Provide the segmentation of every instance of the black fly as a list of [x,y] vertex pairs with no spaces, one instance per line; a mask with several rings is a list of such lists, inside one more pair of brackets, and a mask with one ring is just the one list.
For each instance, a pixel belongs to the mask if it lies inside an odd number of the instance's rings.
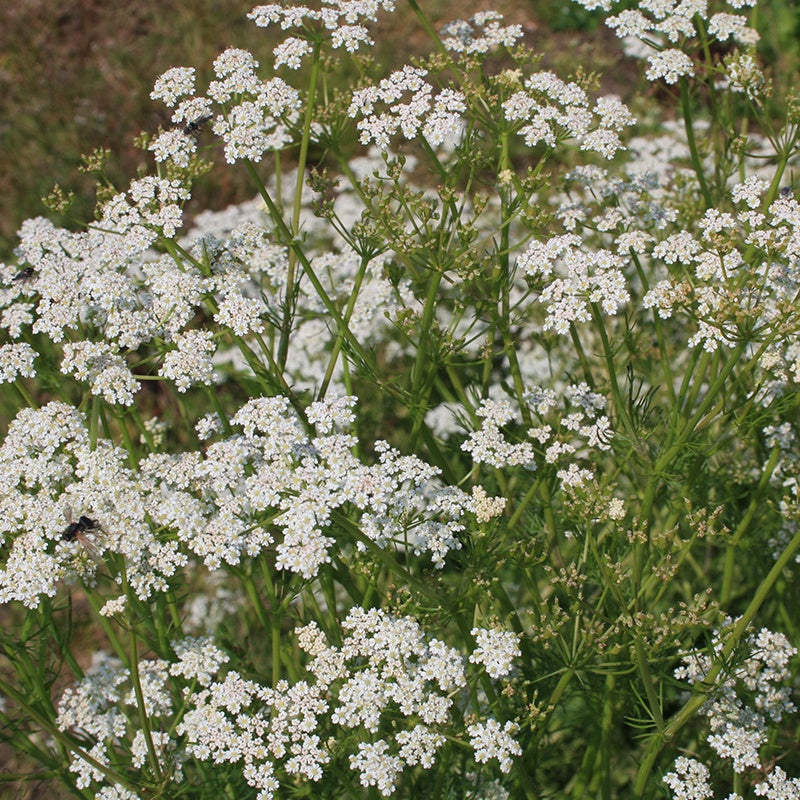
[[196,138],[199,134],[203,126],[213,118],[213,114],[205,114],[191,121],[189,121],[183,129],[183,133],[188,136],[192,136]]
[[34,277],[36,270],[32,267],[27,267],[15,275],[11,280],[11,284],[21,284],[26,283]]
[[77,521],[71,521],[71,511],[68,507],[66,515],[68,525],[61,535],[61,540],[69,543],[78,542],[86,553],[99,565],[103,565],[103,560],[96,544],[92,542],[86,533],[102,533],[102,529],[98,522],[82,514]]
[[81,515],[77,522],[71,522],[61,536],[62,540],[67,541],[73,541],[79,538],[80,535],[86,532],[98,529],[98,523],[86,516]]

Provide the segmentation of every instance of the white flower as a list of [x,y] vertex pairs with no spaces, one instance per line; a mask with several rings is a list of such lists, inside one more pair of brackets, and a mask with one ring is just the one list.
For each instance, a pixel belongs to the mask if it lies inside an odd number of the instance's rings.
[[197,144],[194,138],[185,134],[181,130],[171,129],[160,134],[148,145],[148,149],[154,153],[154,157],[157,162],[170,161],[180,168],[188,166],[191,155],[197,151]]
[[399,731],[395,738],[400,746],[399,754],[408,766],[419,764],[427,770],[434,766],[436,751],[446,743],[445,737],[433,731],[425,725],[416,725],[411,731]]
[[311,46],[304,40],[294,37],[290,37],[274,48],[273,53],[275,60],[274,64],[276,69],[285,64],[290,69],[296,70],[300,68],[302,62],[302,58],[312,52]]
[[382,795],[387,797],[394,792],[396,779],[403,767],[403,762],[401,758],[389,754],[389,744],[382,739],[372,743],[358,743],[358,753],[349,757],[350,767],[360,773],[360,782],[363,787],[375,786]]
[[506,722],[503,727],[495,719],[489,719],[484,723],[478,723],[469,726],[467,730],[470,737],[470,743],[473,748],[476,762],[485,763],[494,757],[498,760],[500,770],[505,773],[509,772],[512,766],[512,757],[522,755],[522,748],[513,737],[519,730],[519,726],[512,722]]
[[572,489],[581,487],[586,483],[592,480],[593,476],[592,472],[587,469],[580,468],[574,463],[569,465],[567,469],[557,471],[557,476],[564,486]]
[[472,509],[479,523],[487,522],[492,519],[501,515],[507,503],[507,499],[503,497],[489,497],[484,489],[479,486],[474,486],[472,492]]
[[471,663],[481,664],[485,666],[487,674],[494,679],[507,675],[511,671],[513,659],[520,657],[521,653],[517,635],[511,632],[498,630],[473,628],[470,634],[476,638],[476,647],[469,659]]
[[707,767],[699,761],[681,756],[677,758],[674,765],[675,771],[664,775],[663,780],[672,791],[672,800],[702,800],[713,797],[713,790],[709,784],[710,773]]
[[522,26],[517,24],[501,27],[502,15],[494,11],[484,11],[476,14],[467,21],[457,20],[448,23],[441,29],[442,41],[443,45],[454,52],[473,54],[481,54],[489,52],[500,47],[511,48],[523,35]]
[[255,72],[259,64],[252,54],[247,51],[236,48],[230,48],[225,51],[215,60],[213,65],[215,73],[219,80],[214,81],[209,85],[208,92],[209,97],[221,104],[229,102],[235,95],[247,93],[256,94],[261,83]]
[[267,83],[251,86],[251,93],[256,95],[255,100],[245,100],[232,107],[225,118],[214,124],[214,132],[225,141],[225,157],[229,164],[241,158],[259,161],[266,151],[281,148],[291,141],[291,136],[284,121],[291,122],[296,119],[300,106],[299,93],[279,78],[274,78]]
[[179,661],[171,665],[169,669],[171,675],[184,677],[188,681],[197,680],[200,685],[208,686],[221,666],[229,661],[229,656],[214,645],[213,640],[209,637],[193,638],[189,637],[172,644]]
[[370,46],[375,43],[370,36],[368,31],[364,26],[358,25],[342,25],[334,30],[332,36],[332,45],[334,49],[343,47],[349,52],[356,52],[362,43]]
[[61,372],[65,374],[74,374],[77,380],[90,382],[92,394],[103,396],[107,402],[114,404],[132,405],[134,397],[140,386],[122,357],[114,352],[114,348],[104,342],[79,341],[65,344],[63,350],[64,354],[61,365]]
[[190,95],[194,92],[195,68],[175,67],[168,70],[159,77],[154,84],[154,88],[150,95],[151,99],[160,99],[169,107],[174,106],[177,99],[182,96]]
[[177,348],[166,353],[160,372],[163,377],[174,381],[179,392],[184,392],[192,385],[196,383],[210,384],[213,379],[213,373],[212,356],[216,348],[211,331],[190,330],[176,337],[175,341]]
[[723,42],[731,38],[741,41],[743,36],[747,39],[752,35],[750,30],[746,25],[746,18],[741,15],[722,13],[715,13],[709,21],[708,30],[708,34],[718,39],[718,41]]
[[358,398],[354,396],[345,396],[339,397],[333,396],[324,400],[313,403],[307,408],[307,417],[310,422],[315,425],[316,431],[320,434],[329,434],[337,427],[344,430],[348,430],[356,420],[356,416],[353,410],[358,403]]
[[691,59],[682,51],[675,49],[668,49],[648,57],[649,68],[646,72],[646,77],[653,82],[662,77],[668,85],[676,83],[680,77],[693,75],[693,65]]
[[609,28],[615,29],[618,37],[623,38],[630,36],[638,38],[642,38],[650,31],[652,23],[639,10],[623,10],[618,15],[610,17],[605,21]]
[[766,78],[754,56],[748,53],[741,53],[737,51],[733,56],[725,60],[726,73],[732,91],[744,93],[750,98],[754,99],[760,96],[766,84]]
[[37,354],[29,344],[24,343],[0,345],[0,383],[7,383],[16,380],[19,376],[26,377],[34,377],[36,373],[34,366],[34,360]]
[[[393,135],[399,131],[406,139],[411,140],[421,133],[433,147],[440,145],[448,135],[460,130],[462,114],[466,108],[465,99],[461,93],[447,88],[438,95],[433,96],[433,87],[423,79],[428,73],[423,69],[406,66],[380,81],[378,86],[372,86],[354,92],[348,112],[351,117],[364,117],[357,124],[362,145],[373,142],[379,147],[386,147]],[[376,114],[375,107],[379,104],[386,106],[386,110]],[[398,102],[405,97],[408,102]]]
[[214,316],[214,320],[219,324],[230,328],[236,336],[244,336],[252,332],[259,333],[264,330],[264,324],[261,317],[265,310],[263,301],[259,298],[249,298],[236,291],[228,291],[220,301],[217,312]]
[[794,778],[789,778],[783,769],[776,765],[767,777],[766,781],[756,784],[754,790],[756,796],[762,797],[766,797],[770,800],[797,800],[800,796],[800,779]]

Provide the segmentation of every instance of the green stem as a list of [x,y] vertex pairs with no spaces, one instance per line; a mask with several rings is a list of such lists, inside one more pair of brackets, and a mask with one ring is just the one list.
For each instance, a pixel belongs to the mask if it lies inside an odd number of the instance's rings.
[[325,306],[327,311],[342,332],[344,339],[353,352],[365,365],[369,364],[369,359],[363,348],[344,322],[341,313],[324,288],[312,267],[300,244],[280,216],[276,205],[258,177],[252,162],[245,160],[245,166],[249,174],[258,182],[260,194],[268,208],[271,217],[275,223],[290,250],[295,252],[318,296]]
[[615,675],[611,671],[606,677],[603,711],[601,721],[601,740],[600,744],[601,758],[601,794],[602,800],[611,800],[611,751],[614,713]]
[[447,58],[449,62],[453,61],[450,53],[441,41],[440,37],[420,8],[415,0],[406,0],[414,12],[429,38],[436,46],[439,51]]
[[411,438],[412,448],[424,422],[427,395],[430,390],[429,376],[435,371],[437,364],[437,359],[431,358],[430,341],[430,334],[439,299],[438,291],[442,278],[442,270],[435,264],[428,282],[428,289],[419,327],[419,339],[415,361],[411,371],[410,390],[413,404],[410,410],[414,416]]
[[781,451],[779,447],[775,446],[764,469],[745,513],[727,543],[720,603],[723,609],[727,608],[729,603],[732,589],[734,569],[738,545],[749,527],[761,503],[764,492],[769,485],[770,480],[781,456]]
[[628,406],[619,387],[614,361],[614,355],[600,310],[596,303],[592,303],[592,312],[596,327],[600,335],[603,351],[603,356],[605,360],[613,398],[617,413],[632,443],[638,443],[638,435],[631,419]]
[[100,407],[101,401],[99,397],[93,395],[91,400],[90,423],[89,427],[90,443],[90,449],[92,450],[96,449],[98,437],[100,414]]
[[744,352],[747,345],[741,341],[734,349],[723,367],[717,374],[709,387],[705,396],[695,411],[694,415],[686,421],[682,428],[665,448],[653,467],[643,498],[640,517],[642,524],[647,525],[657,493],[658,488],[665,472],[673,460],[678,456],[697,425],[701,421],[716,402],[728,377]]
[[[342,331],[338,330],[326,371],[317,394],[317,399],[322,400],[325,396],[333,374],[344,339]],[[369,262],[368,258],[362,257],[357,274],[356,274],[352,291],[343,315],[344,325],[349,325],[354,309]]]
[[704,200],[706,208],[713,208],[713,203],[695,138],[691,102],[688,81],[685,76],[680,78],[680,95],[685,129],[692,163]]
[[[299,224],[306,165],[312,124],[317,84],[320,70],[320,42],[315,42],[313,50],[308,92],[306,100],[304,121],[299,153],[291,223],[291,240],[295,240],[299,234]],[[283,317],[281,322],[277,361],[281,371],[285,370],[295,306],[295,274],[297,255],[295,249],[290,249],[289,254]],[[277,207],[276,212],[281,213]]]
[[576,327],[574,323],[570,323],[570,336],[584,376],[584,379],[591,389],[594,390],[595,385],[590,362],[585,353],[584,348]]
[[280,626],[273,623],[271,632],[272,666],[272,687],[275,688],[280,680],[281,674],[281,658],[282,646]]
[[140,679],[138,645],[135,625],[130,627],[130,658],[129,662],[131,679],[134,689],[140,725],[146,744],[150,766],[153,773],[159,781],[163,780],[160,762],[152,736],[150,720],[147,714],[145,701]]
[[658,696],[656,692],[645,650],[640,636],[636,636],[634,640],[635,659],[638,671],[643,684],[648,701],[649,708],[653,718],[657,731],[662,731],[665,725]]
[[776,561],[772,568],[760,584],[745,611],[735,624],[725,643],[702,682],[695,683],[691,697],[666,725],[661,732],[653,736],[638,772],[634,788],[634,797],[639,798],[644,796],[648,778],[663,747],[673,739],[681,729],[703,705],[715,688],[715,683],[735,648],[739,645],[752,621],[777,581],[782,575],[784,570],[800,548],[800,531],[798,531]]
[[[669,396],[669,405],[673,408],[677,406],[674,384],[674,378],[671,365],[671,360],[668,356],[667,346],[664,334],[663,321],[659,315],[657,309],[653,308],[652,313],[653,323],[658,343],[660,357],[659,362],[664,374],[664,384]],[[646,294],[650,287],[647,275],[641,264],[638,254],[631,250],[630,254],[643,289]]]
[[36,409],[39,407],[27,389],[22,379],[20,377],[13,382],[16,389],[22,397],[26,405],[31,408]]

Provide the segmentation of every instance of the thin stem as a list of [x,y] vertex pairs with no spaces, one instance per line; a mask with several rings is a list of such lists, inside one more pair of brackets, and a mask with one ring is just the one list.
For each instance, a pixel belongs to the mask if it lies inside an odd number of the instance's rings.
[[713,203],[695,137],[692,110],[692,104],[687,77],[680,77],[680,95],[685,129],[692,163],[704,200],[706,208],[713,208]]
[[778,558],[766,577],[762,580],[742,616],[738,619],[720,651],[703,679],[694,685],[691,696],[660,733],[653,736],[638,772],[634,790],[634,797],[643,797],[649,776],[662,749],[694,715],[706,701],[715,688],[716,682],[731,655],[744,637],[750,624],[789,563],[800,548],[800,531],[798,531]]
[[[295,240],[299,234],[299,224],[306,167],[320,65],[320,42],[315,42],[312,55],[311,72],[306,102],[304,121],[299,153],[291,223],[291,239]],[[281,321],[277,361],[282,373],[285,369],[295,308],[295,275],[297,251],[290,248],[286,281],[286,292],[284,302],[283,317]],[[280,214],[280,209],[276,208],[276,212]]]

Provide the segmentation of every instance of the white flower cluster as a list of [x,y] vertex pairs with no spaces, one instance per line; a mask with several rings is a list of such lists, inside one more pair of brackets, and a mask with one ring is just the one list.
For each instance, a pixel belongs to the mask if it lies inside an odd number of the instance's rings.
[[542,71],[529,76],[524,83],[524,91],[515,92],[503,104],[503,111],[507,121],[516,123],[515,130],[530,148],[541,142],[553,149],[562,141],[574,140],[582,150],[596,152],[608,159],[623,147],[618,133],[637,122],[628,109],[618,98],[609,96],[599,98],[592,109],[588,94],[574,82],[565,82],[549,71]]
[[483,523],[500,516],[503,512],[507,503],[507,499],[503,497],[489,497],[484,489],[479,486],[474,486],[472,493],[472,510],[478,522]]
[[568,175],[569,200],[563,203],[558,214],[568,232],[580,231],[585,237],[597,242],[597,233],[609,233],[601,241],[620,255],[629,255],[629,251],[643,253],[651,240],[650,229],[663,229],[676,220],[678,213],[674,206],[676,181],[697,181],[685,167],[690,155],[685,139],[685,131],[672,122],[665,122],[661,135],[648,137],[634,136],[628,143],[629,150],[634,156],[612,172],[595,165],[576,166]]
[[446,48],[456,53],[475,54],[485,54],[500,47],[511,48],[523,35],[522,26],[517,24],[505,26],[501,25],[503,18],[501,14],[495,11],[484,11],[471,16],[467,21],[461,20],[453,20],[441,28],[442,43]]
[[540,463],[555,465],[569,459],[567,466],[555,472],[562,485],[575,489],[593,478],[591,470],[578,466],[573,460],[582,448],[584,455],[610,450],[613,433],[610,421],[604,413],[606,402],[602,396],[590,390],[586,383],[565,386],[564,397],[569,412],[556,418],[547,415],[557,406],[557,396],[553,390],[534,386],[526,392],[525,400],[531,411],[542,419],[549,418],[556,427],[546,424],[527,430],[528,439],[513,443],[509,442],[502,428],[512,422],[520,423],[508,399],[482,401],[476,412],[482,419],[480,429],[471,432],[460,447],[470,453],[475,463],[486,463],[496,468],[520,466],[533,471],[537,468],[537,458]]
[[648,57],[649,66],[645,74],[650,81],[656,81],[662,78],[669,84],[676,84],[681,77],[687,77],[693,75],[694,69],[692,60],[682,50],[671,48]]
[[[769,723],[780,723],[784,716],[797,710],[791,699],[789,660],[798,654],[785,635],[764,629],[748,634],[746,642],[749,654],[743,662],[735,666],[706,702],[701,711],[708,718],[711,733],[706,740],[719,757],[730,761],[734,771],[739,774],[751,769],[762,769],[760,749],[767,741]],[[676,771],[665,776],[664,781],[672,788],[674,798],[693,797],[712,797],[713,793],[708,783],[709,773],[705,765],[693,759],[679,758],[675,763]],[[675,677],[692,685],[702,682],[711,667],[714,656],[719,654],[724,645],[724,629],[715,634],[712,653],[698,652],[684,657],[682,666],[675,669]],[[800,781],[787,781],[785,773],[774,771],[755,793],[775,800],[795,794],[782,794],[778,789],[779,784],[796,790],[800,785]],[[727,620],[728,627],[733,623]]]
[[[668,83],[675,83],[680,77],[693,75],[694,68],[690,54],[697,44],[695,40],[699,34],[695,20],[701,20],[706,35],[722,42],[732,39],[742,46],[753,46],[760,38],[755,29],[747,25],[747,18],[741,14],[733,14],[726,10],[710,14],[710,0],[641,0],[636,9],[626,9],[606,19],[606,23],[621,39],[638,39],[643,46],[629,49],[632,55],[647,56],[649,64],[646,74],[648,79],[654,81],[662,78]],[[618,0],[573,0],[589,10],[600,8],[607,13],[614,5],[618,5]],[[722,8],[738,9],[755,6],[757,0],[729,0],[716,4]]]
[[[345,433],[332,433],[307,440],[297,432],[291,440],[283,434],[284,420],[291,417],[285,401],[260,399],[249,402],[236,414],[235,421],[251,431],[256,444],[269,460],[264,469],[247,481],[247,490],[262,507],[265,500],[283,512],[274,521],[284,529],[284,538],[278,549],[277,566],[311,577],[328,557],[328,549],[333,541],[323,534],[334,509],[349,503],[361,512],[360,527],[366,538],[381,547],[405,542],[416,554],[429,553],[435,565],[442,566],[449,550],[461,548],[457,535],[463,528],[464,513],[474,513],[472,497],[458,490],[448,487],[436,488],[432,480],[438,472],[415,457],[402,456],[380,441],[374,446],[379,459],[375,465],[367,466],[358,461],[351,453],[355,440]],[[339,400],[335,400],[326,416],[320,404],[313,409],[318,431],[346,423],[348,415],[341,415]],[[304,455],[299,462],[295,453]]]
[[[159,506],[160,498],[141,484],[139,477],[128,466],[127,452],[100,438],[93,448],[81,414],[66,404],[53,402],[38,410],[22,409],[12,423],[0,449],[0,465],[4,471],[0,486],[0,532],[9,554],[0,571],[0,603],[16,600],[29,607],[38,607],[43,595],[54,596],[60,580],[91,579],[106,552],[118,554],[125,558],[128,581],[142,600],[167,587],[168,578],[188,562],[175,542],[156,539],[147,520],[148,513]],[[80,539],[64,538],[66,526],[83,515],[97,524]]]
[[[462,547],[458,535],[464,528],[466,515],[484,514],[487,501],[450,487],[435,486],[436,470],[414,457],[402,456],[384,443],[377,443],[378,462],[367,467],[352,454],[356,440],[346,433],[333,433],[334,427],[346,428],[353,420],[351,397],[313,405],[311,415],[320,434],[312,438],[303,433],[301,423],[284,398],[257,398],[244,405],[232,420],[245,432],[208,445],[204,455],[187,453],[171,456],[153,454],[142,461],[140,481],[145,491],[137,501],[157,527],[171,531],[180,543],[213,570],[223,563],[238,564],[244,553],[252,557],[273,543],[273,536],[258,522],[265,514],[283,535],[276,548],[276,566],[311,578],[329,558],[334,540],[325,534],[335,510],[347,505],[359,511],[357,546],[402,547],[418,555],[428,554],[436,566],[443,567],[448,551]],[[114,524],[110,516],[102,525],[106,529]]]
[[[196,292],[187,290],[192,271],[185,272],[171,259],[162,256],[158,266],[144,264],[147,249],[159,236],[173,237],[181,216],[179,203],[189,195],[177,182],[145,177],[134,182],[127,193],[117,195],[105,204],[99,224],[82,234],[61,230],[42,219],[28,220],[21,230],[20,253],[28,264],[26,281],[2,293],[0,304],[4,307],[2,323],[15,339],[27,332],[42,333],[58,344],[69,330],[83,328],[87,340],[64,348],[61,370],[91,384],[91,391],[114,403],[130,404],[138,385],[126,362],[127,352],[155,339],[168,339],[194,316],[193,302],[198,304],[204,284],[195,285]],[[6,352],[6,360],[15,352],[17,359],[24,351],[19,348]],[[147,286],[147,273],[159,278]],[[24,298],[29,292],[36,300],[32,303]]]
[[[731,187],[731,197],[737,208],[736,213],[722,212],[715,208],[707,210],[696,231],[682,231],[671,234],[651,248],[653,257],[673,267],[674,278],[656,283],[643,297],[644,308],[655,308],[661,318],[668,319],[680,308],[689,309],[692,317],[697,319],[697,331],[687,340],[690,347],[700,345],[711,353],[721,345],[732,346],[738,339],[740,326],[746,323],[752,335],[762,335],[794,312],[795,297],[800,289],[800,276],[797,265],[800,254],[800,204],[789,194],[780,195],[765,209],[761,209],[767,184],[753,175],[744,183]],[[762,255],[756,265],[746,256],[754,250]],[[784,348],[794,340],[782,336],[780,347]]]
[[291,127],[298,119],[301,106],[300,95],[295,89],[276,77],[249,92],[253,99],[244,99],[230,109],[224,119],[217,120],[212,130],[225,141],[225,157],[229,164],[240,159],[259,161],[267,151],[281,149],[292,141]]
[[[147,178],[137,181],[107,204],[102,225],[79,234],[61,229],[42,219],[28,220],[21,231],[20,257],[28,266],[19,280],[17,266],[2,269],[7,288],[0,287],[0,325],[14,338],[42,332],[57,344],[80,328],[95,350],[91,365],[85,344],[83,369],[77,370],[76,353],[61,356],[64,370],[110,401],[128,403],[137,387],[129,365],[141,361],[141,346],[149,345],[147,372],[175,381],[181,392],[196,384],[225,379],[235,371],[249,372],[253,361],[241,339],[252,341],[282,314],[288,265],[287,247],[274,244],[261,200],[197,217],[197,227],[168,254],[147,249],[174,230],[154,227],[160,215],[171,218],[188,193],[177,181]],[[392,315],[412,301],[405,279],[395,286],[386,275],[391,253],[375,256],[364,269],[361,259],[308,210],[308,195],[300,224],[316,245],[307,249],[314,271],[321,277],[330,298],[343,309],[349,303],[359,273],[359,291],[348,320],[350,331],[365,345],[387,340],[392,328]],[[287,369],[291,384],[299,389],[319,386],[328,368],[330,346],[338,334],[306,274],[298,282],[298,311],[292,333]],[[23,348],[6,351],[9,375],[15,374]],[[338,360],[333,373],[333,386],[342,389],[343,364]],[[353,193],[342,192],[336,203],[352,205]],[[210,316],[215,322],[213,339],[208,337]],[[109,363],[100,363],[101,350]],[[295,185],[288,177],[283,186]]]
[[[434,148],[460,133],[462,122],[462,115],[466,108],[466,102],[462,93],[451,89],[444,89],[434,96],[432,85],[424,80],[428,72],[420,68],[406,66],[381,80],[379,84],[355,91],[348,112],[350,118],[362,117],[357,124],[362,145],[373,143],[379,148],[386,149],[392,136],[399,131],[408,140],[421,136]],[[376,105],[383,105],[387,108],[380,112],[376,111]],[[406,95],[408,102],[400,102]]]
[[477,645],[469,659],[471,663],[481,664],[485,666],[487,674],[494,679],[508,675],[511,670],[513,660],[520,657],[521,653],[517,635],[511,632],[492,629],[473,628],[470,633],[476,640]]
[[[330,646],[314,622],[295,632],[300,645],[312,658],[307,668],[314,681],[279,682],[273,690],[231,671],[223,678],[217,674],[228,659],[208,638],[186,639],[173,643],[178,662],[147,661],[140,667],[145,702],[151,722],[157,717],[166,728],[173,709],[167,687],[170,675],[200,687],[183,695],[184,714],[174,733],[186,738],[185,755],[165,734],[155,733],[161,755],[174,780],[180,780],[178,761],[185,756],[221,763],[240,764],[246,781],[266,800],[295,776],[319,782],[333,754],[325,743],[338,726],[356,732],[355,752],[347,759],[364,787],[375,786],[384,797],[393,793],[399,776],[408,765],[432,769],[446,736],[466,713],[455,701],[468,682],[463,656],[439,640],[428,637],[412,617],[393,617],[380,609],[352,609],[341,625],[345,634],[340,646]],[[111,748],[122,749],[128,730],[123,708],[136,702],[127,669],[107,658],[75,686],[66,690],[59,705],[60,729],[81,728],[97,739],[92,755],[105,764]],[[522,750],[513,737],[519,726],[490,718],[469,725],[468,731],[477,763],[496,758],[505,773]],[[81,772],[84,787],[103,778],[78,758],[72,768]],[[500,631],[482,632],[497,642],[502,640],[509,659],[514,657],[514,645]],[[392,737],[374,740],[385,718],[392,717]],[[472,661],[487,663],[486,654],[479,649]]]
[[178,98],[193,94],[195,90],[195,68],[175,67],[168,70],[157,78],[150,96],[154,100],[161,100],[169,107],[173,107]]
[[211,331],[189,330],[179,335],[175,339],[176,348],[166,353],[161,370],[162,376],[173,381],[179,392],[185,392],[189,386],[199,383],[208,385],[212,382],[213,370],[211,357],[216,349]]
[[547,315],[542,328],[564,335],[569,332],[571,324],[591,321],[593,305],[606,314],[615,314],[630,298],[622,268],[626,262],[621,256],[605,249],[587,251],[579,235],[566,234],[543,241],[533,241],[517,260],[518,267],[531,278],[540,279],[542,287],[538,301],[546,307]]
[[[292,140],[290,129],[299,116],[300,94],[277,76],[264,83],[257,75],[258,62],[248,51],[230,47],[214,61],[215,80],[208,87],[208,97],[192,97],[180,102],[171,119],[178,127],[162,132],[148,145],[158,162],[169,160],[179,167],[187,167],[190,158],[197,150],[196,136],[200,126],[214,116],[212,103],[229,104],[225,113],[217,116],[211,129],[225,141],[225,157],[230,164],[243,157],[258,162],[268,150],[280,149]],[[162,99],[171,107],[179,97],[194,92],[194,74],[182,68],[173,68],[156,79],[152,97]],[[291,64],[298,56],[297,49],[287,46],[284,58]]]
[[136,380],[122,357],[113,351],[112,347],[103,342],[80,341],[64,344],[61,368],[62,374],[72,374],[79,380],[89,382],[92,394],[102,396],[108,403],[132,406],[135,392],[140,388],[140,383]]
[[[131,728],[131,720],[138,720],[137,699],[131,674],[118,660],[103,653],[96,653],[94,664],[78,682],[64,690],[57,708],[57,725],[61,731],[79,731],[83,737],[91,737],[95,744],[86,752],[102,765],[107,765],[129,746],[129,759],[134,766],[142,767],[147,753],[143,732]],[[167,732],[175,710],[168,684],[169,676],[183,676],[188,684],[194,680],[201,686],[205,686],[229,658],[207,638],[181,640],[172,643],[179,658],[175,663],[154,659],[140,662],[137,677],[161,770],[177,784],[182,780],[181,760],[177,743]],[[105,782],[103,774],[87,761],[76,755],[70,765],[70,771],[78,775],[76,784],[80,789]],[[104,795],[97,796],[113,797],[113,787],[106,786]]]
[[[66,329],[77,328],[81,320],[88,321],[103,317],[115,318],[118,309],[128,307],[133,292],[131,279],[119,274],[131,260],[139,256],[158,237],[158,232],[146,223],[156,223],[159,215],[157,211],[148,219],[141,213],[150,214],[150,210],[130,205],[123,194],[106,204],[101,225],[111,230],[95,228],[83,233],[73,233],[56,227],[43,218],[27,220],[20,230],[19,255],[28,265],[31,277],[12,291],[3,291],[4,320],[11,318],[18,322],[20,316],[32,322],[32,332],[45,334],[56,343],[62,340]],[[38,299],[32,311],[30,303],[21,302],[21,315],[14,312],[20,304],[18,296],[33,291]],[[168,217],[174,205],[170,200],[166,207]],[[16,336],[22,334],[17,326]]]
[[663,778],[664,783],[671,789],[673,800],[705,800],[713,797],[714,792],[710,784],[710,771],[707,766],[695,759],[680,756],[675,760],[673,772],[666,773]]
[[154,155],[154,159],[158,162],[171,161],[175,166],[184,168],[188,166],[192,155],[197,152],[197,143],[193,137],[178,129],[171,129],[161,133],[150,142],[148,148]]
[[[161,235],[171,239],[182,224],[181,202],[189,198],[189,192],[179,181],[150,177],[145,177],[131,183],[128,193],[119,193],[105,204],[99,225],[105,232],[112,232],[119,237],[121,246],[130,246],[129,238],[133,240],[135,247],[128,250],[129,257],[144,251]],[[112,251],[108,255],[112,257],[124,254]],[[110,241],[105,240],[104,245],[114,247]]]
[[29,343],[15,343],[0,345],[0,383],[11,383],[19,377],[34,377],[36,373],[34,363],[36,353]]
[[[180,222],[180,205],[189,195],[179,182],[145,177],[106,203],[99,224],[80,234],[60,229],[43,219],[28,220],[22,227],[19,253],[28,265],[19,280],[11,271],[7,288],[0,289],[1,324],[12,338],[42,332],[57,344],[72,330],[85,330],[85,339],[63,347],[61,372],[88,383],[91,392],[111,403],[130,405],[140,385],[130,370],[132,352],[149,343],[156,363],[163,358],[160,375],[176,382],[180,392],[195,384],[211,382],[218,341],[226,331],[236,338],[263,332],[265,316],[281,304],[286,265],[286,250],[266,241],[263,227],[259,227],[261,242],[246,234],[263,217],[254,209],[249,220],[223,238],[198,233],[182,244],[184,256],[157,255],[148,249],[160,237],[173,237]],[[353,330],[369,329],[374,336],[382,327],[383,311],[398,301],[389,295],[382,267],[384,259],[376,258],[363,282],[364,296],[353,311]],[[307,382],[319,381],[325,365],[309,364],[302,345],[306,340],[320,362],[324,357],[319,348],[321,302],[317,297],[302,319],[315,329],[293,339],[294,364]],[[0,372],[7,380],[34,375],[29,345],[16,344],[0,351]],[[332,285],[345,294],[359,263],[353,253],[328,254],[327,263]],[[207,309],[207,302],[219,327],[215,338],[208,332],[186,328]]]
[[757,99],[762,93],[766,84],[766,78],[761,68],[752,54],[736,52],[724,62],[725,70],[725,76],[732,91],[746,94],[749,99]]
[[475,760],[479,763],[485,763],[491,759],[498,759],[500,772],[509,773],[513,763],[513,757],[522,755],[522,748],[514,737],[519,730],[519,726],[513,722],[506,722],[504,726],[495,720],[491,719],[484,723],[477,723],[469,726],[468,731],[471,744],[475,752]]
[[508,466],[522,466],[531,470],[536,469],[535,458],[535,450],[532,444],[527,442],[510,443],[501,428],[515,419],[515,413],[510,402],[506,399],[498,400],[485,399],[475,413],[482,419],[480,428],[470,433],[469,437],[461,444],[461,449],[469,453],[475,463],[486,463],[496,468],[502,468]]
[[[343,48],[349,52],[356,52],[362,44],[370,46],[374,43],[364,22],[377,20],[378,12],[382,9],[391,13],[394,9],[394,0],[325,0],[320,9],[313,9],[309,7],[274,3],[256,6],[247,16],[258,26],[264,28],[278,26],[283,30],[299,27],[305,31],[314,24],[318,24],[322,30],[330,34],[331,45],[335,49]],[[303,56],[313,52],[307,40],[289,36],[274,48],[275,68],[284,64],[291,69],[299,69]]]

